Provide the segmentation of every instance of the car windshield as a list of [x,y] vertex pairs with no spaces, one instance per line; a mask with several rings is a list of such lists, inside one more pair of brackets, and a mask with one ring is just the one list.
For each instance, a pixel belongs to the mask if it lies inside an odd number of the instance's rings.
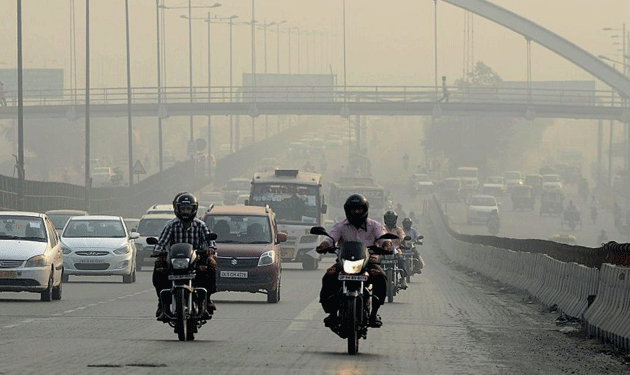
[[271,243],[271,231],[268,216],[241,215],[208,215],[205,219],[205,223],[212,232],[217,234],[216,243],[234,243],[257,244],[267,244]]
[[47,215],[52,222],[55,228],[55,229],[59,230],[63,229],[68,220],[72,217],[77,215],[69,214],[49,214]]
[[124,238],[126,235],[121,220],[70,220],[68,223],[62,235],[63,237],[74,238]]
[[162,230],[168,221],[172,219],[169,218],[146,218],[141,220],[137,228],[138,233],[142,236],[159,236]]
[[251,205],[261,206],[268,205],[272,208],[276,215],[278,223],[302,223],[317,224],[318,216],[318,195],[316,186],[309,185],[287,184],[279,184],[272,183],[268,184],[258,184],[254,185]]
[[488,207],[492,206],[496,206],[496,200],[492,197],[476,197],[472,196],[470,200],[470,205],[473,206],[488,206]]
[[46,242],[47,238],[44,223],[42,219],[38,217],[17,216],[9,215],[0,216],[0,240],[22,240],[42,242]]
[[543,176],[543,182],[560,182],[560,178],[559,175],[547,175]]
[[251,186],[251,182],[248,180],[242,180],[244,181],[236,180],[232,180],[227,182],[226,186],[226,190],[238,190],[247,191],[249,190]]
[[502,184],[503,182],[503,178],[501,177],[489,177],[487,181],[488,184]]

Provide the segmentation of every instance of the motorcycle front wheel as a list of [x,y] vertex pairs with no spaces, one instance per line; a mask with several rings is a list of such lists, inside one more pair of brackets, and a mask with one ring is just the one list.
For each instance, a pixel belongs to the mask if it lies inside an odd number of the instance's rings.
[[193,330],[191,325],[188,321],[188,302],[186,292],[184,289],[176,289],[176,314],[177,320],[175,325],[175,329],[177,332],[179,341],[190,341],[194,339],[194,335]]
[[356,298],[351,298],[346,301],[345,312],[346,315],[344,320],[347,325],[347,330],[348,338],[347,336],[348,352],[350,354],[357,354],[359,347],[358,319],[358,315],[361,311],[358,306]]

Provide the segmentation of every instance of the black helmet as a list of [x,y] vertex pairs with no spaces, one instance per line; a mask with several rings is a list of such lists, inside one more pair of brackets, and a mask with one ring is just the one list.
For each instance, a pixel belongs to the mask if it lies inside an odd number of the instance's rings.
[[[348,222],[357,228],[364,224],[368,218],[369,204],[368,200],[362,195],[358,194],[354,194],[348,197],[344,205],[344,209]],[[355,213],[351,211],[361,208],[362,212],[360,213]]]
[[403,228],[405,231],[410,230],[413,223],[411,219],[409,218],[404,218],[402,222]]
[[[198,207],[198,201],[196,197],[190,193],[186,192],[177,194],[173,202],[173,205],[175,214],[178,218],[184,222],[191,222],[195,217],[197,213]],[[182,212],[182,209],[186,207],[190,207],[192,208],[191,212],[187,213]]]
[[389,210],[384,215],[384,223],[385,223],[387,227],[392,228],[396,226],[398,216],[396,212]]

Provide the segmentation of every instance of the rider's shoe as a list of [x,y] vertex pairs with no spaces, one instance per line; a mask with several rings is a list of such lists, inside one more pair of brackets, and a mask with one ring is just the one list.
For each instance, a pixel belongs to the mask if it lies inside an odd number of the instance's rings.
[[164,314],[160,303],[158,301],[158,305],[155,316],[156,316],[157,320],[162,320],[164,318]]
[[371,316],[369,322],[369,327],[376,328],[380,328],[383,324],[379,315],[373,315],[375,316]]
[[325,326],[331,328],[336,326],[337,324],[337,318],[336,313],[334,314],[329,314],[324,320],[324,322]]
[[405,276],[404,278],[403,276],[400,280],[400,288],[406,290],[408,288],[408,284],[407,284]]

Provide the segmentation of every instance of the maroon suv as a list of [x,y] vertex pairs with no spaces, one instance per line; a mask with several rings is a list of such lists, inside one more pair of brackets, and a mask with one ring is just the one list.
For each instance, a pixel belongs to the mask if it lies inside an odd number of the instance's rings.
[[217,234],[217,250],[216,259],[218,264],[217,277],[217,291],[260,292],[267,294],[267,302],[276,304],[280,299],[281,270],[280,243],[286,241],[287,233],[278,232],[273,211],[269,207],[227,205],[212,207],[205,213],[203,219],[212,232]]

